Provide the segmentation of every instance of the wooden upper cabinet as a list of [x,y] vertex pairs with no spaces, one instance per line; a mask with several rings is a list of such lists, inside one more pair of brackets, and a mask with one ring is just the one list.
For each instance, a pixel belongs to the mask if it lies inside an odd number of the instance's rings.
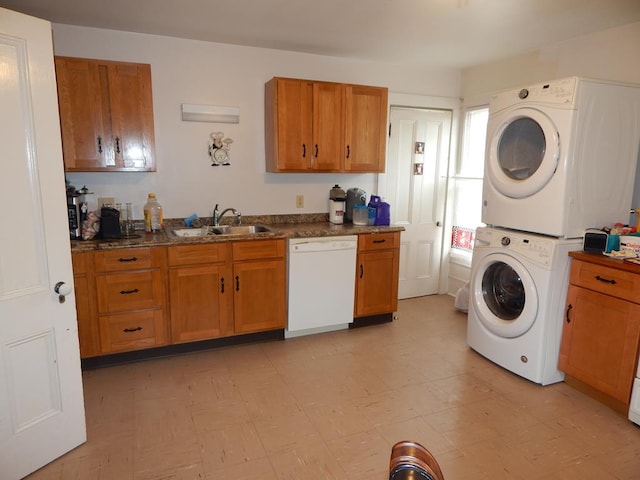
[[387,104],[388,92],[386,88],[351,85],[345,85],[345,142],[346,153],[344,163],[344,170],[350,172],[375,172],[382,173],[385,169],[387,110]]
[[56,72],[65,170],[73,172],[122,171],[155,171],[155,148],[150,65],[65,57],[55,57]]
[[369,87],[328,82],[282,78],[275,77],[265,85],[265,139],[267,172],[384,172],[386,137],[387,88]]

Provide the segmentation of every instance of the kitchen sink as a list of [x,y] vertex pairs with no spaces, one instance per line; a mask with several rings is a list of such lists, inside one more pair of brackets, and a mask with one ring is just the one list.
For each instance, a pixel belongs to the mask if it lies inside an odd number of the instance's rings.
[[251,234],[268,232],[270,231],[267,227],[260,225],[225,225],[221,226],[213,227],[212,228],[213,233],[217,235],[229,235],[234,234],[236,235]]
[[207,226],[200,228],[181,228],[172,230],[173,234],[178,237],[187,238],[194,238],[215,235],[243,235],[269,232],[270,230],[266,227],[262,225],[222,225],[217,227]]
[[181,228],[172,230],[173,234],[179,237],[187,238],[208,236],[213,234],[209,227],[203,227],[201,228]]

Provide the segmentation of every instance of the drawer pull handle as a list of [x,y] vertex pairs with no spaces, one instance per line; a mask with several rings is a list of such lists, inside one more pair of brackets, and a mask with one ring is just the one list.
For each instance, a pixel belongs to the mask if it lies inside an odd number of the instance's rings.
[[571,322],[570,313],[570,312],[572,309],[573,308],[571,304],[570,303],[567,307],[565,318],[566,318],[566,322],[569,323]]
[[129,333],[143,330],[141,326],[136,327],[138,328],[131,329],[127,328],[123,329],[124,334],[125,333]]
[[373,240],[373,243],[376,244],[385,243],[386,241],[386,239],[379,239],[377,240]]
[[128,258],[119,258],[118,261],[121,262],[134,262],[138,260],[137,257],[130,257]]
[[612,285],[615,285],[617,282],[613,279],[609,279],[601,277],[598,275],[596,275],[595,278],[599,281],[604,283],[608,283]]
[[125,295],[130,294],[134,294],[139,292],[139,289],[136,288],[132,290],[122,290],[121,289],[120,294]]

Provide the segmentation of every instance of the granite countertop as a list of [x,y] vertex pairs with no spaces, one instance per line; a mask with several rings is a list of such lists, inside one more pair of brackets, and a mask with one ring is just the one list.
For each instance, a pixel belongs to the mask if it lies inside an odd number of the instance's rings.
[[[178,228],[185,228],[184,220],[180,219],[166,219],[163,231],[154,233],[147,233],[143,231],[136,231],[137,238],[126,238],[107,240],[103,239],[91,240],[71,240],[71,252],[80,252],[84,251],[155,246],[167,246],[185,244],[198,244],[271,238],[315,237],[349,235],[403,231],[404,227],[392,225],[388,226],[360,226],[349,223],[341,224],[333,224],[328,221],[328,214],[305,214],[301,215],[280,215],[242,216],[242,224],[249,225],[265,225],[271,231],[251,234],[229,235],[208,235],[200,237],[179,237],[173,234],[172,230]],[[222,224],[232,224],[232,218],[226,219],[231,221]]]

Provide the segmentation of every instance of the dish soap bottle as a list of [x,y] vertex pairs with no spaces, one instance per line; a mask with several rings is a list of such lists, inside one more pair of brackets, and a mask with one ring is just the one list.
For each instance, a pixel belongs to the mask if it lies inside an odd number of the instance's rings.
[[158,203],[155,193],[148,193],[148,199],[143,208],[145,224],[145,231],[149,233],[162,231],[163,219],[162,206]]

